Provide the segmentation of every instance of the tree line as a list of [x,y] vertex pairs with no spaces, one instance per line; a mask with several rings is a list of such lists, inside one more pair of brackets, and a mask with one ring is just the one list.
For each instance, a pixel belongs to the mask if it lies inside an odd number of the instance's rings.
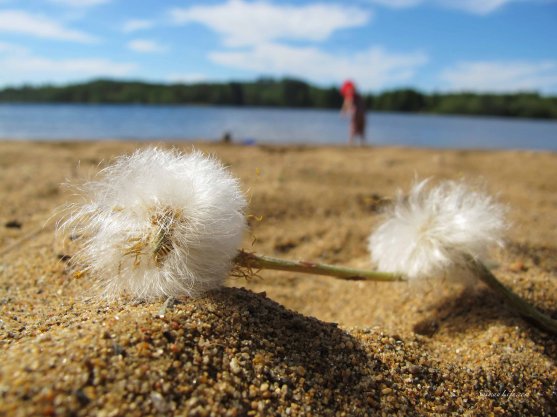
[[[78,103],[93,104],[108,103],[225,105],[238,106],[254,106],[320,108],[339,108],[343,101],[337,87],[321,88],[296,79],[288,78],[278,79],[262,78],[252,82],[238,82],[216,83],[203,82],[190,84],[160,84],[132,81],[100,80],[63,86],[28,86],[6,88],[0,91],[0,102],[15,103]],[[543,96],[535,92],[525,92],[508,94],[442,93],[427,94],[413,89],[405,88],[374,94],[366,94],[364,97],[368,110],[423,113],[478,115],[557,119],[557,96]]]

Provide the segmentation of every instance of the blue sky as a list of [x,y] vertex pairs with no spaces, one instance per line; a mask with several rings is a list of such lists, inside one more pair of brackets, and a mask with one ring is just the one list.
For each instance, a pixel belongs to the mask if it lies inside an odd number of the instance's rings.
[[534,90],[549,94],[557,94],[557,0],[364,0],[342,1],[320,0],[288,1],[218,0],[197,1],[117,0],[0,0],[0,86],[12,85],[77,82],[101,77],[166,82],[252,80],[260,76],[294,76],[322,86],[338,85],[346,78],[352,78],[363,90],[375,92],[397,87],[412,87],[427,91],[486,91],[503,92]]

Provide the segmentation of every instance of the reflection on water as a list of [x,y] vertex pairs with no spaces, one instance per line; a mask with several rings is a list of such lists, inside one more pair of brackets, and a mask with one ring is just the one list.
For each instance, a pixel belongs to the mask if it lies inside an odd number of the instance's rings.
[[[188,140],[207,139],[220,139],[225,132],[230,132],[235,140],[249,142],[343,144],[347,141],[348,123],[336,110],[282,109],[180,106],[111,105],[0,105],[0,139],[39,139],[44,140],[67,139],[143,139],[147,140],[184,139]],[[408,145],[418,147],[468,148],[507,148],[549,150],[557,150],[557,122],[514,119],[382,113],[370,113],[368,117],[369,128],[368,138],[371,144],[382,145]]]

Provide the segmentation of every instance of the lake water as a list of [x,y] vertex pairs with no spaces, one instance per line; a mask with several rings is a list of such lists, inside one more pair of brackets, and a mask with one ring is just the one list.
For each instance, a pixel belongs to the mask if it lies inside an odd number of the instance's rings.
[[[197,140],[202,139],[219,140],[226,131],[231,133],[234,140],[249,143],[287,143],[344,144],[347,140],[348,122],[335,110],[284,109],[145,105],[24,105],[0,104],[0,139],[67,140],[110,139],[167,140]],[[376,145],[406,145],[416,147],[453,148],[524,149],[557,151],[557,121],[546,121],[481,117],[445,116],[375,112],[368,115],[369,130],[368,141]]]

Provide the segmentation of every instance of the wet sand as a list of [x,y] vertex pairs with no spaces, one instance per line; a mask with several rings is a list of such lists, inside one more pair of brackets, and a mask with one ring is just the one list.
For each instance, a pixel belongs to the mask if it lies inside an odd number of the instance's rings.
[[[293,273],[263,271],[248,281],[232,277],[225,289],[196,300],[182,300],[159,316],[162,302],[135,304],[125,300],[109,303],[92,299],[88,276],[74,277],[68,270],[75,244],[53,234],[57,208],[74,198],[60,183],[87,181],[113,157],[148,144],[133,142],[64,142],[56,143],[0,142],[0,399],[0,415],[20,416],[53,415],[129,416],[166,415],[220,416],[267,415],[359,416],[372,415],[555,415],[557,411],[557,338],[548,336],[505,308],[500,299],[479,283],[469,288],[439,281],[416,288],[405,283],[350,282]],[[407,189],[415,178],[482,178],[488,189],[509,206],[511,225],[507,247],[493,254],[498,278],[545,312],[557,316],[557,154],[540,152],[286,146],[237,146],[201,143],[194,146],[221,158],[241,180],[249,197],[250,231],[243,248],[270,255],[370,268],[365,239],[380,220],[381,203],[399,188]],[[192,144],[177,143],[179,149],[190,150]]]

